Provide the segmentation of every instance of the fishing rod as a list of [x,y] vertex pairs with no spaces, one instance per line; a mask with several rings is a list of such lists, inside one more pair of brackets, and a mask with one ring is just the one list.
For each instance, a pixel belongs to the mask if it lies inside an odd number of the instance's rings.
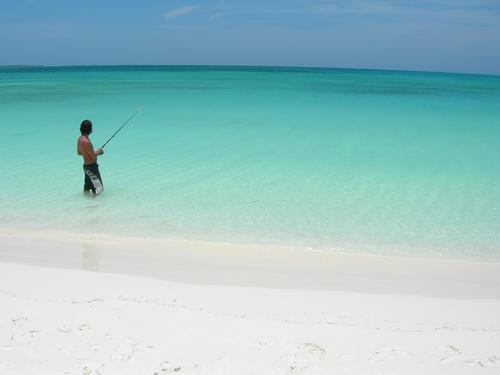
[[119,129],[107,140],[101,148],[103,149],[115,136],[118,132],[120,132],[125,125],[129,122],[140,112],[141,112],[141,109],[139,109],[127,119]]

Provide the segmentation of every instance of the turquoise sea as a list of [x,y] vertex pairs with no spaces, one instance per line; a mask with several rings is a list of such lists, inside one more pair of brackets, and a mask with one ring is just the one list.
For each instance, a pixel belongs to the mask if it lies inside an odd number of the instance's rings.
[[[88,233],[292,246],[342,252],[456,258],[500,259],[500,76],[490,76],[367,70],[244,67],[135,66],[87,67],[0,67],[0,144],[1,166],[0,227],[12,229],[65,231]],[[94,122],[93,142],[97,149],[140,106],[145,107],[109,144],[99,162],[105,190],[97,199],[83,195],[82,159],[75,154],[80,122],[87,118]]]

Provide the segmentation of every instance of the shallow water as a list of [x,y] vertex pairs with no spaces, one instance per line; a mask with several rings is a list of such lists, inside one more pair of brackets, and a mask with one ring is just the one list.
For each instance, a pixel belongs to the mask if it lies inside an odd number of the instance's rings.
[[[65,67],[61,68],[0,69],[0,88],[2,177],[0,225],[8,228],[61,230],[245,243],[259,243],[318,248],[324,250],[422,256],[500,258],[500,77],[431,73],[322,69],[181,67]],[[106,191],[94,200],[81,193],[83,182],[82,161],[75,153],[80,121],[89,117],[95,125],[91,138],[97,149],[141,105],[145,109],[109,143],[99,163]]]

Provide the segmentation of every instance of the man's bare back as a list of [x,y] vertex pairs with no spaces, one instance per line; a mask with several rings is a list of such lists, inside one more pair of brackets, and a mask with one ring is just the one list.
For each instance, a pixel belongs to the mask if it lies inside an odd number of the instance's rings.
[[83,157],[84,163],[86,165],[92,164],[96,162],[98,156],[103,154],[103,150],[100,148],[94,151],[93,146],[87,135],[82,135],[78,138],[77,147],[77,153]]

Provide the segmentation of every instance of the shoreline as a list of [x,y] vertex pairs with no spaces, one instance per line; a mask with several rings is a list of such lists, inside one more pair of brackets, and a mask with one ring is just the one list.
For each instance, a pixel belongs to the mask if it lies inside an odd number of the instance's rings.
[[[221,241],[205,239],[194,239],[186,237],[164,237],[156,234],[136,235],[137,234],[127,235],[120,232],[113,233],[107,232],[96,232],[74,231],[66,229],[57,230],[37,229],[21,229],[17,227],[4,227],[0,231],[0,238],[16,237],[21,238],[37,238],[49,240],[101,241],[105,243],[124,242],[166,243],[192,245],[198,248],[206,247],[211,248],[219,246],[225,248],[229,247],[254,249],[279,249],[299,252],[314,253],[322,253],[341,256],[354,257],[364,257],[386,259],[394,259],[436,262],[444,261],[491,264],[500,264],[500,254],[496,257],[487,256],[467,255],[451,256],[446,253],[417,252],[418,255],[405,253],[394,253],[390,251],[370,252],[364,251],[360,248],[350,248],[346,251],[344,247],[318,247],[307,245],[296,245],[280,243],[259,243],[232,241]],[[391,249],[397,248],[394,245]]]
[[170,281],[184,283],[275,288],[350,291],[368,293],[391,293],[451,298],[491,298],[500,299],[500,262],[469,260],[421,258],[360,254],[337,253],[290,247],[219,243],[149,238],[119,237],[66,232],[18,232],[3,230],[0,234],[0,262],[6,262],[56,268],[85,270],[150,277]]

